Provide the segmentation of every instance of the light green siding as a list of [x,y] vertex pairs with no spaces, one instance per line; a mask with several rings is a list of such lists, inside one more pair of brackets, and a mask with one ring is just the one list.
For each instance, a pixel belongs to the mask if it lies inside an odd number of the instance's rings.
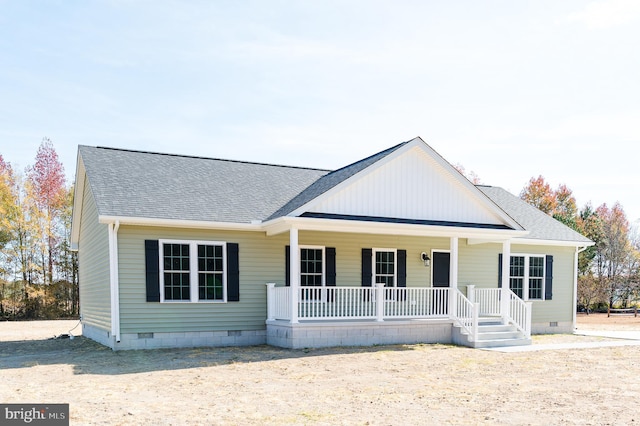
[[90,189],[89,183],[85,181],[83,200],[78,251],[79,271],[79,283],[81,314],[84,323],[105,330],[111,330],[111,303],[110,299],[108,229],[107,225],[98,223],[98,215],[94,198]]
[[[263,232],[240,232],[123,226],[118,231],[121,329],[122,333],[243,330],[264,329],[266,316],[266,282],[275,282],[279,287],[285,284],[285,246],[289,244],[289,233],[268,237]],[[170,303],[146,302],[144,243],[146,239],[200,240],[234,242],[239,244],[240,284],[240,301],[224,303]],[[338,286],[361,286],[361,248],[381,248],[404,249],[407,253],[407,287],[427,287],[431,285],[431,267],[425,267],[419,253],[435,250],[449,250],[450,238],[433,238],[381,235],[299,231],[299,245],[336,247],[336,280]],[[554,258],[554,300],[534,302],[533,322],[556,321],[570,321],[572,314],[572,280],[573,248],[514,246],[512,252],[552,254]],[[503,247],[499,244],[467,245],[466,239],[459,239],[459,287],[465,293],[467,284],[496,289],[498,281],[498,255]]]
[[[211,331],[264,329],[266,316],[266,282],[284,283],[284,247],[289,234],[276,237],[267,238],[264,233],[250,232],[236,232],[121,226],[118,233],[121,329],[122,333]],[[145,256],[144,243],[148,239],[170,239],[219,241],[239,243],[240,295],[240,302],[214,303],[168,303],[146,302],[145,265]]]
[[[553,285],[552,300],[537,300],[533,301],[532,323],[569,322],[573,321],[574,265],[575,247],[542,246],[522,245],[512,244],[511,249],[511,254],[533,254],[550,255],[554,256],[553,275]],[[479,288],[496,288],[498,284],[498,258],[502,250],[502,244],[489,244],[467,245],[465,240],[460,240],[459,275],[459,286],[464,293],[466,285],[472,284]]]

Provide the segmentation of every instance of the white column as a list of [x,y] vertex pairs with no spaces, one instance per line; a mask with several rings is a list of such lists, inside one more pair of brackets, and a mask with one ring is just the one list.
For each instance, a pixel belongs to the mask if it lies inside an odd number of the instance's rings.
[[298,229],[293,226],[290,230],[290,284],[291,298],[291,323],[298,323],[299,276],[300,278],[299,269],[300,262],[299,259]]
[[451,317],[457,316],[457,308],[456,304],[457,296],[458,282],[459,244],[459,237],[450,237],[450,273],[449,308],[449,312]]
[[271,321],[275,319],[275,300],[274,296],[275,290],[275,283],[266,283],[267,289],[267,321]]
[[376,321],[380,322],[384,321],[385,296],[385,283],[376,283],[374,288],[376,301]]
[[510,299],[509,285],[510,269],[511,245],[510,239],[503,242],[502,257],[502,279],[501,286],[502,284],[501,299],[501,316],[505,322],[509,311]]

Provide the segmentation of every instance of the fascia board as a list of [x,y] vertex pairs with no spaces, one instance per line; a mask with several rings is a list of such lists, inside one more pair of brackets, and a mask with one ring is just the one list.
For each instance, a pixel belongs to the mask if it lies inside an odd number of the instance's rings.
[[86,171],[78,149],[76,168],[74,195],[74,200],[72,210],[71,245],[73,249],[77,249],[79,240],[80,226],[82,211],[85,181],[86,179]]
[[119,222],[122,225],[146,226],[178,228],[203,229],[235,230],[242,231],[263,231],[261,224],[234,223],[228,222],[197,221],[174,219],[165,219],[138,217],[130,217],[112,216],[100,215],[99,222],[103,224],[107,224]]
[[362,222],[347,220],[308,218],[282,217],[264,224],[264,229],[269,237],[270,236],[285,232],[295,227],[300,230],[311,231],[376,234],[411,236],[438,237],[448,237],[471,238],[498,241],[503,241],[527,235],[529,231],[509,230],[493,230],[470,228],[463,228],[444,226],[428,226],[424,225]]
[[587,247],[595,245],[594,241],[586,242],[575,241],[555,240],[529,239],[524,238],[517,238],[512,240],[512,244],[527,245],[536,245],[553,246],[576,247]]

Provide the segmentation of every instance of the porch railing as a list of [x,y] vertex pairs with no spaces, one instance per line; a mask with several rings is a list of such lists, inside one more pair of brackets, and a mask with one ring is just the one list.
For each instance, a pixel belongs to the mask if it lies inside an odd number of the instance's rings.
[[456,311],[454,318],[457,323],[469,336],[469,341],[476,341],[478,334],[478,327],[479,305],[478,303],[474,303],[468,298],[463,295],[460,290],[456,289],[455,297]]
[[525,335],[526,339],[531,337],[531,320],[532,302],[526,302],[516,295],[512,290],[508,290],[509,294],[509,308],[508,319]]
[[502,317],[505,323],[511,323],[528,338],[531,336],[531,325],[532,303],[526,302],[518,296],[511,290],[507,290],[509,301],[507,311],[503,313],[502,298],[502,288],[486,288],[478,289],[471,285],[467,287],[467,296],[470,301],[478,305],[478,312],[479,316],[489,316]]
[[502,296],[502,289],[477,289],[468,285],[466,298],[457,288],[452,295],[449,288],[385,288],[382,283],[372,287],[298,287],[296,296],[297,304],[292,299],[291,287],[278,287],[269,282],[267,294],[267,319],[272,320],[292,320],[292,309],[297,309],[295,320],[340,320],[373,319],[379,321],[387,319],[434,318],[453,318],[475,341],[478,331],[478,318],[484,316],[500,316],[505,323],[513,323],[528,339],[531,335],[531,302],[525,302],[512,291],[508,290],[509,303],[505,307],[508,311],[503,313]]
[[467,296],[472,303],[477,303],[479,306],[479,310],[478,314],[484,316],[501,316],[500,294],[501,290],[500,288],[486,288],[478,289],[471,286],[471,291],[469,291]]
[[[447,318],[449,314],[449,288],[386,288],[380,284],[373,287],[298,287],[297,292],[297,320],[334,320],[375,319],[380,321],[384,319],[421,318]],[[291,292],[291,287],[277,287],[272,283],[268,284],[267,299],[268,319],[275,320],[290,320],[292,307]]]

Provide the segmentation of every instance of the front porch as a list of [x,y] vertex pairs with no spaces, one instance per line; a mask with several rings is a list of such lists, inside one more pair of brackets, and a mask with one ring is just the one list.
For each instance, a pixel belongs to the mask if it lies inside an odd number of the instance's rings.
[[414,288],[386,287],[382,283],[371,287],[279,287],[270,282],[267,286],[267,343],[276,346],[294,348],[340,346],[360,346],[388,344],[437,343],[482,347],[530,344],[531,328],[531,302],[525,302],[508,289],[478,289],[471,285],[466,287],[466,296],[457,288],[436,288],[432,287]]

